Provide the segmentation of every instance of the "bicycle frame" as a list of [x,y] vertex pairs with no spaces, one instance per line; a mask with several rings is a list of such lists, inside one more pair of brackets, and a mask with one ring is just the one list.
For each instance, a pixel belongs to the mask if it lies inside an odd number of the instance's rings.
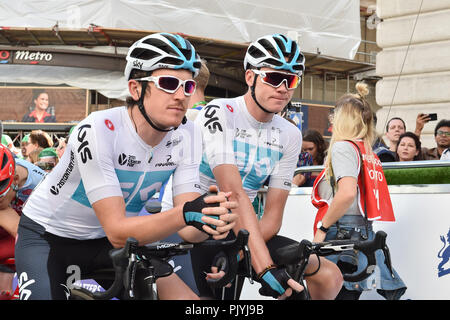
[[250,265],[250,254],[247,246],[249,234],[248,230],[240,230],[235,240],[226,241],[222,240],[207,240],[199,244],[183,243],[174,243],[160,242],[144,246],[138,246],[137,240],[133,238],[128,238],[124,248],[110,250],[110,254],[113,264],[113,269],[103,270],[111,275],[114,271],[114,281],[111,287],[103,292],[92,292],[82,288],[71,288],[71,296],[86,300],[108,300],[115,297],[125,290],[125,298],[130,299],[134,299],[157,300],[157,289],[155,285],[158,278],[169,276],[173,273],[173,267],[167,262],[168,258],[178,255],[187,254],[189,250],[196,246],[213,246],[217,247],[218,251],[222,250],[226,255],[229,269],[221,279],[208,280],[209,284],[214,287],[223,287],[233,280],[237,273],[239,264],[236,258],[241,249],[244,253],[245,266]]
[[382,250],[385,256],[385,262],[393,277],[392,265],[389,250],[386,243],[387,234],[382,231],[378,231],[373,240],[331,240],[320,243],[313,243],[307,240],[302,240],[301,242],[278,249],[276,253],[279,258],[279,265],[284,266],[295,281],[299,282],[305,289],[297,295],[293,295],[292,299],[310,300],[311,298],[304,280],[305,275],[304,273],[311,254],[316,254],[318,257],[331,255],[350,250],[360,250],[367,258],[368,264],[363,270],[356,274],[343,274],[344,281],[357,282],[366,279],[375,271],[376,264],[375,251]]

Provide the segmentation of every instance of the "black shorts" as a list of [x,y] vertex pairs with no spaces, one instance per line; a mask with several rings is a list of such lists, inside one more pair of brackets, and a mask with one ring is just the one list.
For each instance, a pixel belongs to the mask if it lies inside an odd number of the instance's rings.
[[[61,237],[46,232],[43,227],[26,216],[22,214],[18,229],[18,237],[15,249],[15,260],[21,300],[54,300],[67,299],[70,287],[78,280],[82,279],[84,274],[88,274],[98,269],[112,267],[112,263],[108,252],[113,248],[107,238],[88,240],[79,240]],[[98,281],[104,287],[110,283]]]

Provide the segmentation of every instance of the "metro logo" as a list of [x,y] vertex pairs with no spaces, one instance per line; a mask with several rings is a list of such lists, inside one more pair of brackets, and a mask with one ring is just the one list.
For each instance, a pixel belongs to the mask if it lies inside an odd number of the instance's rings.
[[49,62],[53,59],[53,55],[49,53],[33,52],[20,50],[15,53],[15,60],[20,60],[39,61],[45,61]]

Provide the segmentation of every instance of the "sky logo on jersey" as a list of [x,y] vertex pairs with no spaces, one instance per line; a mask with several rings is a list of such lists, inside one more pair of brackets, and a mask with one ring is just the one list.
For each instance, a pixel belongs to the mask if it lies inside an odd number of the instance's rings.
[[218,130],[223,133],[223,129],[219,121],[219,119],[216,115],[217,111],[220,107],[216,105],[208,105],[204,108],[205,110],[205,117],[207,120],[204,125],[204,127],[208,128],[211,134],[213,134]]
[[282,153],[269,148],[257,147],[254,145],[234,140],[234,148],[237,165],[242,179],[243,187],[252,190],[259,190],[266,180],[268,176],[272,174],[276,165],[282,157]]
[[92,161],[92,154],[89,148],[89,143],[86,138],[87,133],[87,129],[88,129],[92,128],[90,124],[86,124],[81,126],[78,128],[78,132],[77,141],[81,143],[78,147],[77,151],[80,155],[83,163],[86,163],[88,159]]
[[161,187],[164,182],[167,181],[174,170],[155,171],[151,172],[131,171],[116,169],[116,174],[119,180],[126,206],[126,211],[137,213],[141,211],[145,204]]

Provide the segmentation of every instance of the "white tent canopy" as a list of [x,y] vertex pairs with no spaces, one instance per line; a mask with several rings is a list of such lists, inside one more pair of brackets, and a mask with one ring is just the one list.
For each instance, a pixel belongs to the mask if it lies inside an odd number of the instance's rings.
[[[0,0],[0,27],[51,28],[57,24],[60,29],[74,29],[87,28],[92,24],[107,28],[161,31],[182,33],[192,36],[242,43],[250,42],[265,34],[282,33],[298,41],[303,51],[313,53],[319,52],[323,55],[345,59],[353,59],[361,41],[360,28],[359,0],[321,0],[317,1],[303,0],[162,0],[67,0],[63,1],[51,0],[20,0],[12,1]],[[95,90],[110,98],[124,99],[127,92],[126,83],[122,73],[79,68],[14,65],[0,65],[0,83],[38,83],[52,85],[62,84]],[[105,48],[95,47],[91,51],[101,51]]]
[[153,0],[149,1],[137,0],[67,0],[63,1],[47,0],[22,0],[10,1],[0,0],[0,26],[18,27],[49,28],[58,23],[60,28],[87,28],[91,24],[111,28],[178,32],[190,35],[235,42],[250,42],[263,35],[277,33],[288,35],[298,41],[304,51],[314,53],[318,51],[325,55],[352,60],[360,44],[360,17],[359,0],[276,0]]

